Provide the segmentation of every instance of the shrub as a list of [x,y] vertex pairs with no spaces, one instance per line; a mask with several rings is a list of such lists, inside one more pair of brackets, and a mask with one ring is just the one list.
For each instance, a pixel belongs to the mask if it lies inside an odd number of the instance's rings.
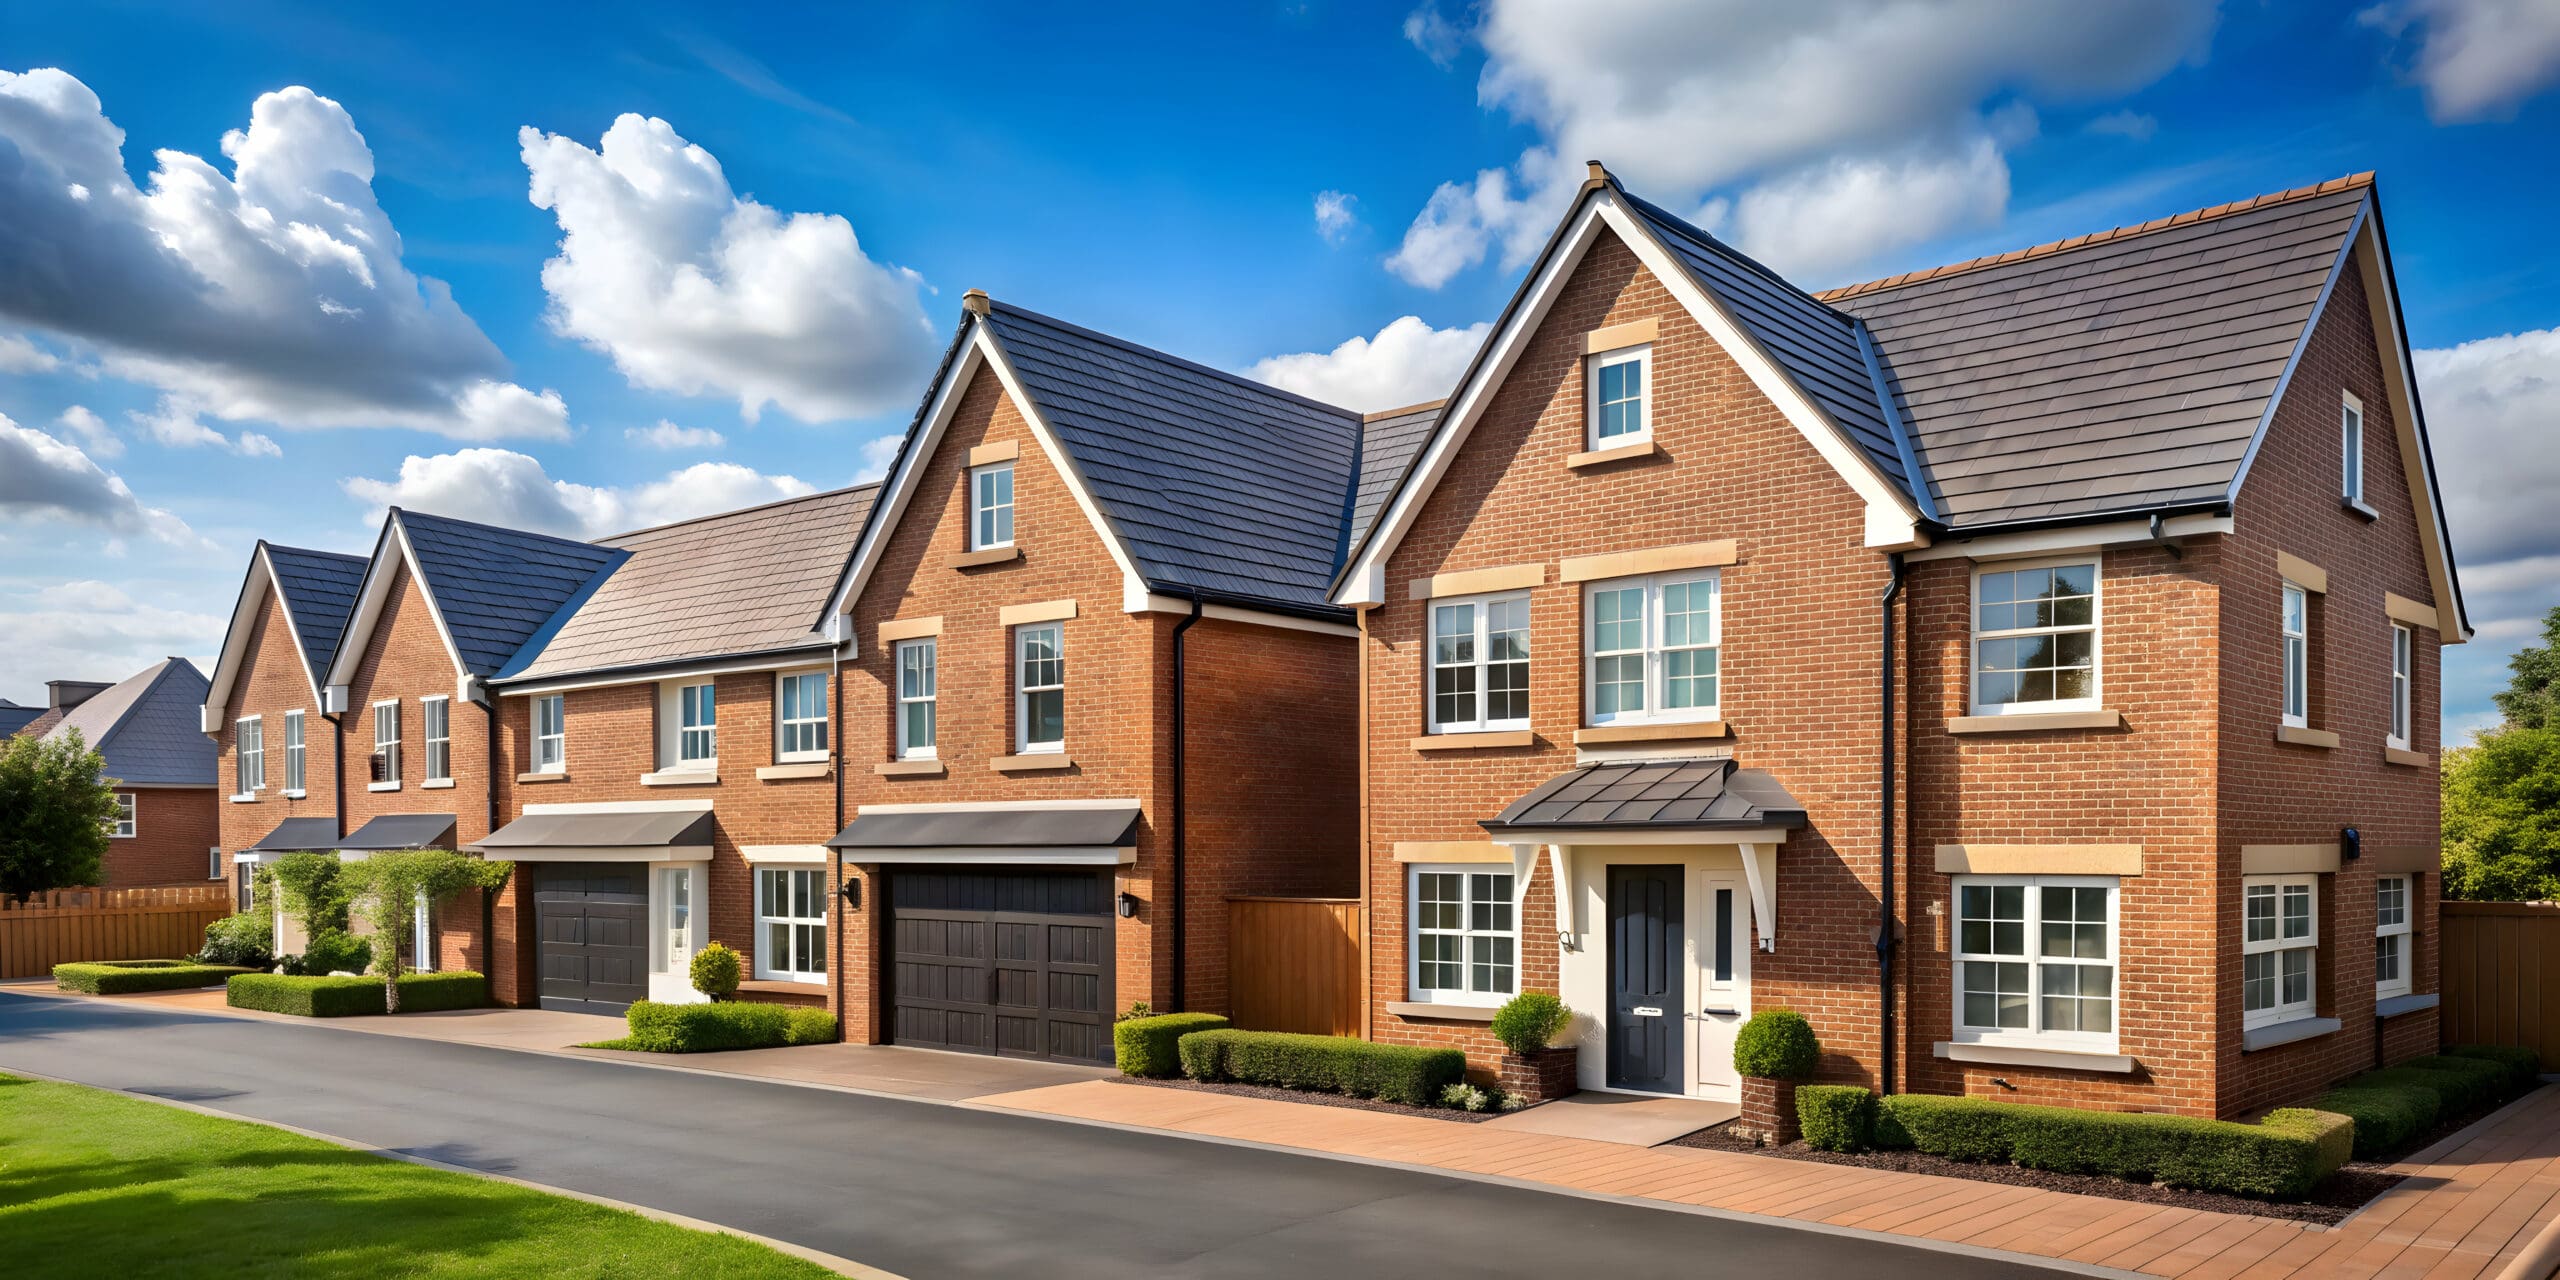
[[1564,1029],[1573,1015],[1571,1009],[1555,995],[1543,992],[1523,992],[1507,1002],[1496,1012],[1491,1025],[1492,1034],[1515,1055],[1528,1056],[1544,1050]]
[[246,969],[265,969],[274,965],[272,911],[253,909],[220,919],[207,926],[204,946],[192,959],[201,964],[234,966]]
[[1185,1075],[1202,1082],[1227,1080],[1428,1106],[1450,1085],[1464,1077],[1464,1051],[1375,1043],[1351,1038],[1232,1030],[1191,1032],[1178,1040],[1178,1052]]
[[741,982],[741,967],[738,952],[715,940],[693,955],[690,967],[690,981],[694,989],[716,1002],[726,1001],[733,997]]
[[[299,1016],[318,1017],[381,1015],[386,1011],[385,987],[379,978],[360,976],[339,977],[241,974],[228,981],[227,1002],[231,1006]],[[399,979],[403,1013],[482,1007],[487,1004],[487,983],[482,974],[466,971],[404,974]]]
[[779,1005],[758,1003],[672,1004],[643,1001],[630,1005],[626,1018],[629,1029],[628,1047],[646,1052],[689,1053],[777,1047],[792,1043],[793,1010]]
[[2508,1088],[2519,1093],[2529,1090],[2540,1082],[2541,1066],[2539,1052],[2531,1047],[2504,1045],[2458,1045],[2444,1049],[2446,1057],[2487,1060],[2499,1063],[2509,1072]]
[[2354,1122],[2353,1154],[2356,1159],[2377,1160],[2395,1156],[2417,1138],[2435,1128],[2442,1105],[2435,1090],[2415,1085],[2365,1085],[2352,1081],[2317,1097],[2308,1104],[2313,1110],[2349,1116]]
[[1855,1152],[1870,1146],[1876,1108],[1875,1094],[1863,1087],[1832,1085],[1801,1085],[1794,1093],[1803,1139],[1817,1149],[1838,1152]]
[[371,941],[335,929],[324,929],[311,937],[301,955],[280,958],[284,973],[293,976],[328,976],[335,973],[362,974],[372,965],[373,951]]
[[1154,1015],[1149,1001],[1134,1001],[1128,1009],[1115,1017],[1115,1023],[1150,1017]]
[[2256,1125],[2178,1116],[2105,1112],[1927,1095],[1897,1095],[1881,1100],[1873,1133],[1878,1146],[1911,1146],[1926,1153],[1966,1161],[2011,1161],[2025,1168],[2108,1175],[2128,1180],[2261,1197],[2300,1197],[2343,1164],[2353,1148],[2354,1124],[2348,1116],[2301,1109],[2278,1110]]
[[1445,1107],[1475,1113],[1483,1112],[1494,1106],[1499,1096],[1499,1092],[1490,1092],[1478,1086],[1461,1081],[1447,1086],[1441,1091],[1440,1104]]
[[2505,1074],[2496,1064],[2473,1059],[2447,1059],[2464,1065],[2458,1070],[2418,1065],[2423,1059],[2361,1074],[2348,1081],[2347,1087],[2410,1086],[2434,1090],[2440,1101],[2440,1120],[2455,1118],[2476,1109],[2495,1099]]
[[1733,1062],[1741,1075],[1800,1082],[1811,1077],[1819,1063],[1820,1045],[1809,1023],[1800,1013],[1780,1007],[1757,1012],[1744,1023],[1736,1039]]
[[791,1045],[831,1043],[839,1039],[839,1027],[837,1017],[823,1008],[797,1007],[789,1009],[785,1043]]
[[137,960],[59,964],[52,972],[59,988],[95,995],[108,995],[204,987],[218,984],[243,970],[239,967],[164,960]]
[[1229,1019],[1219,1015],[1203,1013],[1180,1013],[1154,1016],[1137,1016],[1114,1023],[1113,1032],[1116,1065],[1124,1076],[1167,1078],[1182,1072],[1176,1044],[1184,1034],[1228,1027]]

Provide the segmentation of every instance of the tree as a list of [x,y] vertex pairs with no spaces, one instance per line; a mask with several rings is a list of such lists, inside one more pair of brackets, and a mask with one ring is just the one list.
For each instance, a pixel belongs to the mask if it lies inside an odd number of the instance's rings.
[[2560,606],[2547,612],[2543,629],[2543,645],[2525,647],[2510,660],[2512,672],[2509,689],[2492,695],[2506,726],[2513,728],[2560,728]]
[[2443,772],[2442,844],[2446,894],[2460,900],[2538,900],[2560,897],[2560,726],[2541,728],[2506,728],[2482,735],[2475,745],[2445,751]]
[[356,905],[373,925],[375,969],[384,976],[386,1012],[399,1012],[399,982],[414,935],[414,914],[417,903],[440,904],[473,887],[494,893],[506,882],[513,864],[470,858],[445,850],[379,851],[345,863],[339,877]]
[[109,846],[109,826],[119,815],[112,783],[100,777],[103,760],[75,728],[55,741],[19,734],[0,741],[0,893],[19,901],[31,894],[62,887],[95,884],[101,877],[101,862]]
[[302,923],[306,942],[331,932],[343,932],[348,928],[350,907],[349,892],[342,874],[345,865],[337,853],[297,852],[278,857],[270,870],[283,906]]

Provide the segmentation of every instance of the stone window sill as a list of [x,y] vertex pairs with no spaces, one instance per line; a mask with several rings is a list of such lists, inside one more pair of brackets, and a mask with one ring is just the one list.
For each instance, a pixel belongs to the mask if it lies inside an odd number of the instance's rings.
[[955,570],[962,570],[984,567],[1017,560],[1022,556],[1019,546],[1005,546],[952,554],[945,561],[946,567]]
[[1529,730],[1428,734],[1411,739],[1412,750],[1427,752],[1478,749],[1506,749],[1531,747],[1535,742],[1535,734]]
[[2424,993],[2385,998],[2377,1001],[2375,1016],[2382,1019],[2439,1007],[2440,995],[2436,993]]
[[2243,1052],[2252,1052],[2322,1036],[2339,1031],[2343,1025],[2340,1019],[2332,1017],[2310,1017],[2243,1030]]
[[810,761],[787,762],[759,768],[755,771],[759,781],[767,781],[822,778],[830,775],[833,768],[831,760],[822,759]]
[[1497,1010],[1493,1007],[1421,1002],[1392,1001],[1387,1003],[1386,1010],[1390,1015],[1410,1019],[1425,1019],[1487,1023],[1491,1023]]
[[1655,456],[1659,453],[1658,445],[1648,440],[1638,443],[1575,453],[1566,459],[1565,465],[1568,469],[1579,470],[1619,462]]
[[285,790],[278,793],[284,798],[294,800],[306,798],[307,792],[303,790]]
[[1005,773],[1016,773],[1064,770],[1074,767],[1074,761],[1066,754],[1052,752],[993,757],[989,762],[992,770]]
[[1593,726],[1575,731],[1571,740],[1577,745],[1722,739],[1728,736],[1729,726],[1719,719],[1698,722]]
[[255,803],[259,797],[253,793],[244,793],[229,796],[228,801],[235,804],[246,803]]
[[2097,729],[2110,730],[2121,728],[2124,722],[2122,713],[2114,708],[2087,711],[2030,713],[1999,715],[1977,715],[1952,717],[1946,722],[1949,734],[1965,735]]
[[368,783],[367,788],[369,792],[392,792],[401,790],[403,784],[397,780],[387,782],[374,782]]
[[2380,513],[2360,499],[2341,497],[2341,507],[2355,513],[2369,521],[2378,520]]
[[891,761],[875,764],[872,770],[876,775],[884,777],[909,777],[942,776],[948,772],[945,764],[937,758],[924,758]]
[[2126,1074],[2136,1070],[2137,1062],[2131,1056],[2082,1050],[2032,1048],[2008,1045],[1937,1041],[1933,1048],[1934,1055],[1950,1061]]
[[2426,753],[2386,746],[2384,754],[2386,763],[2398,766],[2423,768],[2433,763],[2432,757]]
[[686,769],[659,771],[641,775],[639,781],[642,786],[677,786],[714,785],[720,780],[715,770]]
[[570,775],[564,770],[558,771],[540,771],[517,774],[516,781],[521,784],[534,784],[558,782],[566,782]]
[[449,789],[455,787],[455,780],[449,779],[431,779],[423,781],[420,785],[421,789]]
[[2339,744],[2339,736],[2335,732],[2292,726],[2280,725],[2275,732],[2275,741],[2282,744],[2301,746],[2322,749],[2336,749]]

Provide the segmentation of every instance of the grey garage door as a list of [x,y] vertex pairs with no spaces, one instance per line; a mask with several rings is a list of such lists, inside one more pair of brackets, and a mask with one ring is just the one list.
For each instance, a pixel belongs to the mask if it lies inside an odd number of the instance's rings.
[[542,1008],[618,1015],[645,996],[649,955],[646,926],[648,914],[647,882],[642,864],[554,864],[533,866],[539,953],[539,1000]]
[[1085,1062],[1110,1062],[1112,920],[1109,878],[1088,872],[936,872],[896,872],[892,877],[893,1040],[901,1044],[1011,1056]]

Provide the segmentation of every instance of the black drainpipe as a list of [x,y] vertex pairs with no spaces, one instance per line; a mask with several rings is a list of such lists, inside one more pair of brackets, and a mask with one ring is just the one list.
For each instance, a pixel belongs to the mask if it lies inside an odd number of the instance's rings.
[[1904,562],[1900,552],[1889,554],[1891,579],[1879,602],[1881,646],[1879,719],[1880,726],[1881,792],[1879,915],[1876,942],[1881,1019],[1880,1094],[1893,1093],[1897,1038],[1892,967],[1895,926],[1895,721],[1894,710],[1896,641],[1893,608],[1904,584]]
[[[484,683],[479,700],[483,710],[486,727],[486,830],[494,834],[500,826],[499,781],[499,696]],[[494,900],[500,890],[483,889],[480,894],[482,906],[480,935],[482,943],[481,973],[493,983],[495,946],[494,925]]]
[[[832,1006],[837,1016],[840,1042],[850,1039],[844,999],[842,933],[850,927],[849,906],[843,894],[845,868],[842,848],[831,847],[830,918],[837,925],[826,940],[831,953],[828,964]],[[831,743],[834,749],[833,788],[833,832],[844,830],[846,744],[843,733],[844,717],[841,680],[842,643],[838,643],[830,652]],[[851,624],[849,615],[844,615],[848,629]]]
[[1171,725],[1173,765],[1171,787],[1171,879],[1173,971],[1172,976],[1172,1012],[1185,1011],[1185,974],[1187,969],[1185,879],[1185,716],[1184,701],[1186,660],[1185,633],[1202,618],[1203,604],[1197,592],[1190,594],[1190,611],[1172,631],[1172,667]]

